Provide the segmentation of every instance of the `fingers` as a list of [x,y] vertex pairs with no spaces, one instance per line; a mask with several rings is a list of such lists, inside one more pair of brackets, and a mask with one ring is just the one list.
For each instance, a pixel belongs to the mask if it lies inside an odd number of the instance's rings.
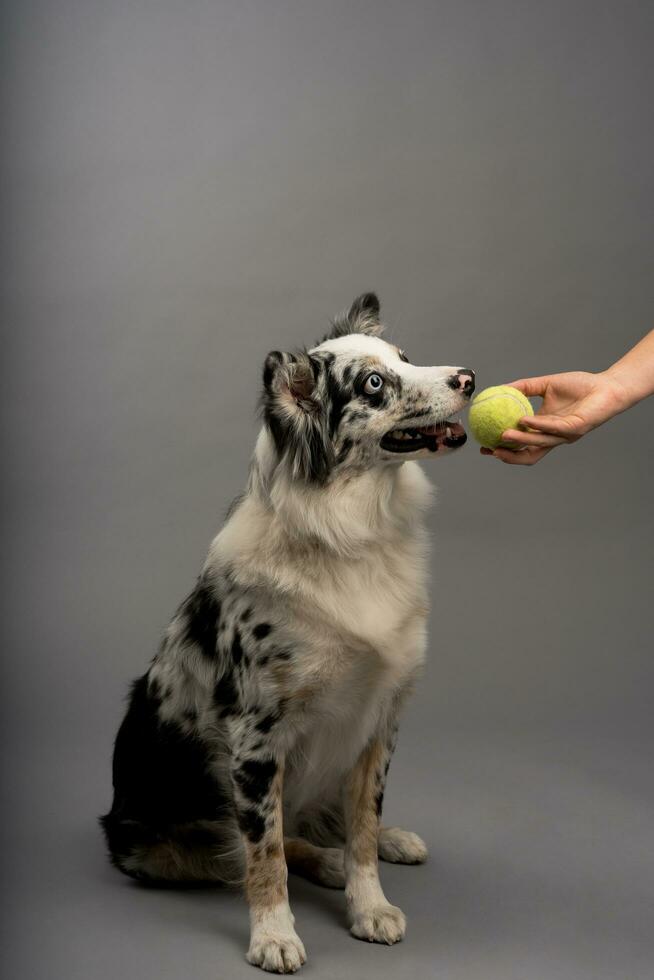
[[515,451],[505,448],[499,447],[495,450],[481,449],[482,455],[491,455],[505,463],[511,465],[533,465],[545,456],[554,447],[544,448],[531,447],[523,450]]
[[537,414],[533,416],[526,416],[519,420],[520,424],[528,426],[531,429],[536,429],[543,433],[568,438],[574,436],[578,436],[582,434],[581,430],[582,426],[581,421],[573,417],[541,414]]
[[502,434],[502,441],[506,443],[509,442],[524,446],[546,447],[551,448],[563,444],[566,440],[560,436],[556,436],[538,432],[529,432],[513,428],[505,430]]

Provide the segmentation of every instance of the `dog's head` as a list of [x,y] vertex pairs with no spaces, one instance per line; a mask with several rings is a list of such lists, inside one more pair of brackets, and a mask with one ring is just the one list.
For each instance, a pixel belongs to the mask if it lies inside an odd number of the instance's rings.
[[310,481],[326,481],[335,471],[356,470],[418,458],[438,458],[463,445],[467,438],[461,423],[449,419],[465,407],[474,389],[474,372],[466,368],[414,366],[400,348],[381,339],[382,327],[379,317],[379,301],[373,293],[366,293],[355,300],[348,312],[335,320],[329,334],[313,349],[292,354],[273,351],[267,357],[264,368],[263,415],[280,458],[286,460],[294,477]]

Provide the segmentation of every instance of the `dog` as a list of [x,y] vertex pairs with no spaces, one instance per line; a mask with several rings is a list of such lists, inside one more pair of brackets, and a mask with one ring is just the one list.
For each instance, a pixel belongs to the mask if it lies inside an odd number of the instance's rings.
[[113,864],[127,875],[150,882],[210,881],[245,885],[250,915],[249,962],[271,972],[294,973],[307,959],[288,901],[287,870],[325,886],[344,889],[351,934],[364,940],[393,945],[404,937],[405,915],[387,900],[379,881],[378,860],[415,864],[427,859],[426,845],[414,832],[380,826],[385,781],[396,738],[399,713],[425,658],[428,603],[426,572],[428,545],[423,522],[431,487],[416,460],[439,458],[459,448],[467,440],[462,424],[448,419],[465,407],[474,389],[474,372],[463,367],[415,367],[400,348],[382,339],[379,300],[367,292],[334,321],[328,335],[310,350],[269,353],[263,369],[262,418],[246,488],[213,541],[194,590],[178,608],[145,675],[133,684],[127,712],[116,738],[113,763],[114,803],[101,820]]

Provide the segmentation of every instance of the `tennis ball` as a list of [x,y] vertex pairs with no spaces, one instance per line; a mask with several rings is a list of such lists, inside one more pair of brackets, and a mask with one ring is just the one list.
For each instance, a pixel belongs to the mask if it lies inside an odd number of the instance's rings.
[[484,447],[494,449],[501,445],[511,449],[515,444],[501,442],[502,432],[509,428],[516,428],[519,419],[526,415],[534,415],[533,407],[527,398],[516,388],[506,385],[501,385],[487,388],[478,393],[471,403],[469,414],[470,429],[475,439]]

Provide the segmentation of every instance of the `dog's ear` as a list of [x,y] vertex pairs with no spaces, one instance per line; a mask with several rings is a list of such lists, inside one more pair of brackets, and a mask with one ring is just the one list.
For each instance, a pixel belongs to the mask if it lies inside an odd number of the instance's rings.
[[354,333],[361,333],[378,337],[383,331],[383,326],[380,321],[380,301],[375,293],[369,292],[361,295],[355,299],[348,311],[341,314],[333,320],[331,330],[322,340],[327,340]]
[[307,352],[285,353],[274,351],[267,356],[264,366],[262,403],[264,420],[271,434],[280,457],[288,461],[293,477],[313,481],[320,481],[325,478],[331,465],[332,457],[325,407],[319,391],[321,374],[325,366],[320,359],[311,357]]
[[290,417],[300,411],[312,413],[317,407],[313,399],[316,382],[318,366],[307,353],[283,353],[279,351],[272,351],[268,355],[264,364],[263,379],[265,395],[275,400],[279,410]]

